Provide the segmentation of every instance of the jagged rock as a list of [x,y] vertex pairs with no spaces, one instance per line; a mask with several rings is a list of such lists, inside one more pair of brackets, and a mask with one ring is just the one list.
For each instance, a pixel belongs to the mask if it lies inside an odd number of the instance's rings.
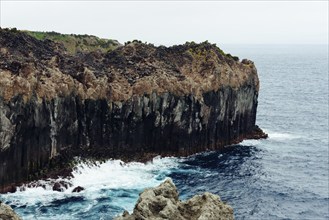
[[11,207],[5,204],[0,201],[0,220],[21,220],[21,219],[14,211]]
[[49,40],[40,41],[23,32],[0,29],[0,192],[6,192],[10,186],[35,179],[68,175],[70,170],[66,164],[76,156],[98,158],[119,158],[126,161],[136,160],[145,161],[156,155],[184,156],[202,151],[219,149],[227,145],[239,142],[246,138],[261,138],[267,136],[255,125],[258,100],[259,82],[256,67],[252,61],[244,60],[240,62],[224,53],[216,46],[207,42],[199,44],[191,43],[169,47],[159,46],[133,41],[108,52],[96,51],[82,51],[70,54],[57,42]]
[[63,191],[63,190],[60,183],[59,182],[55,182],[52,188],[53,191],[59,191],[59,192]]
[[72,184],[66,181],[56,181],[53,185],[52,189],[53,191],[57,191],[62,192],[69,187],[73,185]]
[[116,217],[115,220],[160,220],[164,219],[177,220],[222,220],[234,220],[233,209],[228,205],[223,203],[218,196],[207,192],[202,195],[197,195],[186,201],[180,201],[178,198],[178,193],[176,188],[171,179],[167,179],[165,182],[154,188],[147,189],[141,193],[133,212],[130,216],[126,210],[121,217]]
[[80,192],[84,190],[86,188],[79,186],[75,187],[72,191],[73,192]]

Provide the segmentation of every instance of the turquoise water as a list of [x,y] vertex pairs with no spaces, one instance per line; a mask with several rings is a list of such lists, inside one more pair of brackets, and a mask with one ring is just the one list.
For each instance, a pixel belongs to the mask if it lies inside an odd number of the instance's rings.
[[[186,199],[197,193],[209,191],[220,195],[222,199],[233,207],[236,219],[329,219],[329,195],[328,110],[328,45],[275,45],[240,46],[228,45],[221,48],[241,58],[248,58],[255,62],[261,82],[257,120],[257,124],[269,134],[268,140],[247,140],[238,145],[229,147],[220,152],[209,152],[185,158],[157,158],[148,164],[134,163],[125,164],[115,159],[96,165],[80,164],[74,173],[74,177],[69,181],[74,185],[63,192],[55,192],[50,189],[32,188],[11,194],[0,195],[0,199],[9,204],[25,219],[110,219],[126,210],[132,211],[139,194],[144,188],[156,186],[166,178],[171,177],[178,188],[182,199]],[[82,186],[87,189],[79,193],[71,193],[74,186]]]

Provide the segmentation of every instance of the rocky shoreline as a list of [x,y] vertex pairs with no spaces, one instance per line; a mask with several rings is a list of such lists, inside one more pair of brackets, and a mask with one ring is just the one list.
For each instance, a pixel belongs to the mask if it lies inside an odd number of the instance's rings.
[[145,189],[140,195],[132,214],[125,211],[122,216],[114,218],[114,220],[146,220],[155,219],[160,220],[164,219],[187,220],[209,220],[213,219],[220,220],[233,220],[234,218],[232,207],[222,202],[218,196],[207,192],[201,195],[197,195],[186,201],[179,201],[179,195],[175,186],[171,179],[168,179],[158,186],[153,188]]
[[[216,150],[228,145],[252,138],[267,138],[266,134],[255,124],[258,101],[259,81],[256,68],[253,62],[245,59],[241,61],[237,58],[223,52],[216,45],[206,42],[199,44],[191,42],[181,45],[169,47],[157,47],[137,41],[129,42],[124,45],[110,43],[111,47],[98,50],[100,46],[90,40],[98,38],[86,36],[73,36],[70,40],[77,38],[79,43],[78,48],[68,50],[62,42],[46,38],[41,40],[21,31],[4,29],[0,29],[0,178],[0,193],[13,191],[17,185],[37,179],[69,175],[72,167],[71,161],[75,157],[101,159],[117,158],[127,161],[147,161],[156,155],[169,156],[184,156],[208,150]],[[80,43],[87,42],[87,48]]]
[[[221,201],[220,197],[211,193],[207,192],[201,195],[196,195],[185,201],[179,200],[179,195],[176,187],[170,178],[169,178],[158,186],[153,188],[148,188],[141,192],[132,214],[126,211],[120,216],[114,218],[114,220],[150,220],[155,219],[160,220],[164,219],[187,220],[204,220],[208,219],[225,220],[233,220],[234,218],[232,207]],[[17,215],[11,207],[5,204],[0,201],[0,220],[21,220],[20,216]]]

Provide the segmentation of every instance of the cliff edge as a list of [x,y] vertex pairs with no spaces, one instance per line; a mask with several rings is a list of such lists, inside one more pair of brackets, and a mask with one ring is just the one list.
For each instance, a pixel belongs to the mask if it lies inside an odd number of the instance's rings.
[[[53,169],[68,168],[65,164],[75,156],[99,158],[120,158],[124,160],[145,160],[155,155],[187,155],[202,151],[219,149],[223,146],[239,142],[246,138],[261,138],[267,136],[255,125],[259,87],[257,71],[253,62],[245,59],[240,62],[237,58],[223,52],[216,45],[206,42],[199,44],[193,42],[171,47],[156,46],[138,41],[129,42],[124,45],[117,44],[109,50],[97,50],[98,45],[93,45],[92,50],[79,44],[73,52],[68,52],[67,44],[47,38],[39,39],[25,32],[0,28],[0,192],[12,191],[17,184],[49,175],[65,175],[61,173],[52,173]],[[80,37],[80,43],[85,41]]]

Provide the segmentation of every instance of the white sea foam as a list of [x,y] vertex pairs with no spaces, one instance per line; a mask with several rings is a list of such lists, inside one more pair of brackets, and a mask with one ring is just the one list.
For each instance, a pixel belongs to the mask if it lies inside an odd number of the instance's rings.
[[[296,134],[286,133],[284,133],[276,132],[264,129],[264,132],[268,134],[268,140],[279,141],[291,140],[296,139],[302,137]],[[261,144],[262,141],[264,141],[264,139],[247,139],[249,140],[244,140],[240,143],[241,145],[252,146],[256,146],[260,144]]]
[[99,163],[95,166],[91,166],[86,163],[81,163],[73,173],[72,184],[73,182],[73,187],[77,186],[81,186],[85,188],[90,189],[94,188],[99,189],[100,185],[103,188],[118,188],[125,189],[147,187],[156,184],[160,181],[156,178],[160,173],[158,172],[169,172],[169,168],[173,168],[177,165],[174,158],[158,158],[153,159],[153,161],[145,164],[137,162],[125,163],[120,160],[109,160],[104,163]]
[[249,139],[247,140],[243,140],[240,144],[240,145],[251,146],[255,146],[259,144],[261,140]]
[[280,141],[289,140],[300,138],[300,136],[295,134],[287,133],[274,132],[270,131],[264,131],[269,135],[269,139],[272,140]]
[[[11,205],[22,206],[32,206],[40,203],[46,205],[55,200],[65,199],[67,197],[82,196],[86,199],[91,200],[95,198],[100,198],[102,190],[107,189],[107,190],[114,189],[132,190],[136,189],[141,190],[148,187],[152,187],[163,181],[170,172],[169,170],[178,166],[178,159],[171,157],[162,158],[158,157],[153,159],[153,161],[145,164],[136,162],[126,163],[120,160],[109,160],[105,162],[91,165],[91,163],[85,162],[80,163],[73,171],[73,177],[68,179],[58,179],[57,181],[63,180],[71,183],[72,185],[63,192],[52,191],[52,184],[55,180],[40,180],[38,183],[47,187],[44,188],[38,185],[38,187],[22,188],[15,193],[1,195],[1,199],[5,201],[9,201]],[[85,187],[85,190],[79,193],[72,193],[72,190],[78,186]]]

